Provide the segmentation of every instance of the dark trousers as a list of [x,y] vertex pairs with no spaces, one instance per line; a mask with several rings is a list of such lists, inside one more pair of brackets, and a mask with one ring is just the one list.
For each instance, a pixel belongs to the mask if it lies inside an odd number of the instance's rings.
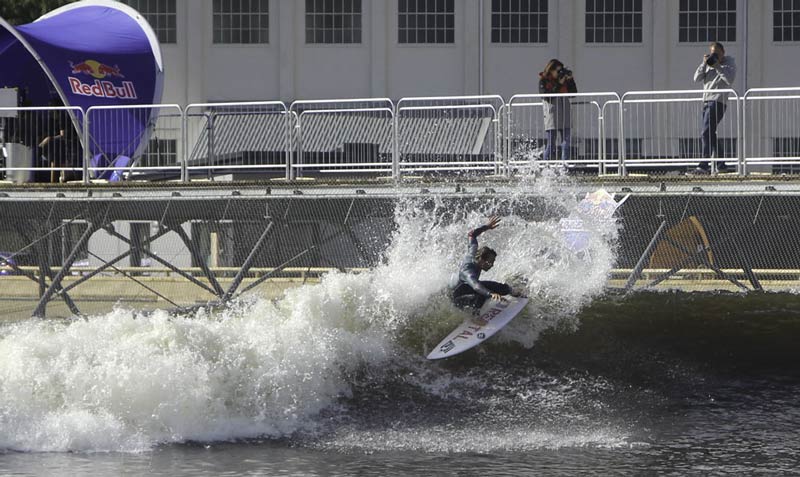
[[[487,298],[479,294],[467,284],[462,283],[453,291],[453,301],[456,306],[460,308],[470,308],[478,310],[483,306]],[[492,281],[480,281],[480,283],[490,291],[504,296],[511,294],[512,290],[510,286],[506,284]]]
[[[726,105],[721,102],[715,101],[706,101],[704,104],[702,114],[703,127],[701,135],[701,147],[702,157],[706,158],[710,158],[716,149],[717,143],[717,126],[722,119],[726,109]],[[705,161],[699,164],[700,168],[708,168],[709,164]]]
[[570,150],[571,132],[571,128],[566,128],[562,129],[551,129],[546,131],[547,137],[547,143],[543,155],[543,159],[546,160],[557,159],[556,154],[556,149],[557,133],[560,133],[562,141],[560,145],[561,153],[561,160],[565,161],[569,160]]

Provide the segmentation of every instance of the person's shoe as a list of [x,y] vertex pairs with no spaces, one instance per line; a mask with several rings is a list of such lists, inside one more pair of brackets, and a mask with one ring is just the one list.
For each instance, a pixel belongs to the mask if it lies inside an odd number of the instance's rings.
[[708,175],[711,173],[710,172],[709,168],[701,167],[700,168],[699,166],[694,169],[693,169],[688,172],[692,175]]
[[729,166],[724,163],[718,163],[717,166],[717,171],[720,173],[725,173],[732,172],[733,168]]

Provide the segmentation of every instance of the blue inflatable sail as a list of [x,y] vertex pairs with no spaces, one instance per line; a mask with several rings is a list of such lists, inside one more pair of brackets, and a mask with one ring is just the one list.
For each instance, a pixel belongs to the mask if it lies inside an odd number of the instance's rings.
[[[106,0],[84,0],[61,7],[26,25],[12,26],[0,17],[0,61],[4,65],[0,70],[0,87],[17,87],[24,97],[28,106],[49,106],[57,99],[66,106],[79,107],[85,111],[91,106],[158,104],[161,100],[163,85],[163,66],[159,43],[151,27],[137,11],[119,2]],[[158,113],[157,108],[104,111],[89,119],[89,148],[91,157],[99,153],[112,159],[118,156],[137,157],[146,146]],[[72,121],[78,131],[82,131],[84,118],[73,114]]]

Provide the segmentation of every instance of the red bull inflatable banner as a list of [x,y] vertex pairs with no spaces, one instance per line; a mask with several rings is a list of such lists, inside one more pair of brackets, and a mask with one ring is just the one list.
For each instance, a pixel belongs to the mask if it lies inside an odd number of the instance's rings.
[[[84,112],[93,106],[122,106],[160,103],[163,89],[163,67],[160,49],[155,33],[144,18],[135,10],[120,2],[108,0],[85,0],[66,5],[47,14],[30,24],[12,26],[0,17],[0,60],[4,66],[0,70],[0,87],[16,87],[27,106],[63,105],[83,108]],[[99,153],[110,156],[123,155],[133,158],[146,146],[158,109],[152,109],[150,115],[122,110],[104,111],[103,121],[89,121],[89,147],[92,155]],[[104,130],[113,124],[126,124],[125,131]],[[79,132],[82,127],[82,118],[75,117],[72,122]]]

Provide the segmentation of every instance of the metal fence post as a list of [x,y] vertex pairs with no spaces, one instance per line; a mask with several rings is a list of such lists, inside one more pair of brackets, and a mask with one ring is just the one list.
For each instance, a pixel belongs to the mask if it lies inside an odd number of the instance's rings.
[[189,154],[188,149],[188,128],[187,123],[188,119],[187,114],[187,108],[181,110],[181,152],[179,156],[181,159],[181,182],[185,183],[189,182],[188,165]]
[[742,98],[741,109],[742,114],[741,117],[741,123],[740,150],[741,148],[740,155],[741,164],[739,176],[748,176],[747,148],[748,144],[747,123],[747,100],[750,90],[747,90]]
[[399,124],[400,118],[396,108],[393,117],[393,139],[392,162],[392,176],[395,181],[400,181],[400,168],[399,145]]
[[89,166],[91,155],[91,149],[89,133],[89,124],[90,118],[89,111],[82,111],[83,119],[83,128],[82,132],[84,148],[83,149],[83,184],[87,186],[90,182],[89,171]]
[[627,172],[625,163],[626,151],[624,128],[625,102],[626,94],[621,95],[619,106],[620,107],[619,116],[618,146],[618,175],[622,177],[626,176]]

